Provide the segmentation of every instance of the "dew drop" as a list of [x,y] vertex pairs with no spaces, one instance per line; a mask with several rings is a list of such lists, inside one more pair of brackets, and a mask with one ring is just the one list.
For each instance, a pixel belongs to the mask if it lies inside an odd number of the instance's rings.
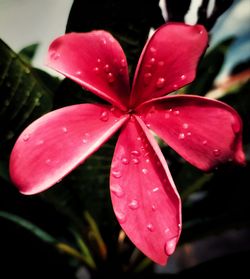
[[83,73],[80,71],[76,71],[76,75],[79,76]]
[[169,227],[168,229],[167,227],[164,231],[165,234],[168,234],[170,231]]
[[153,211],[156,211],[157,208],[156,205],[152,205],[152,207],[151,207]]
[[113,194],[119,198],[123,197],[125,194],[124,190],[122,188],[119,184],[115,184],[111,185],[110,189]]
[[139,208],[139,204],[137,200],[133,199],[135,200],[131,200],[131,201],[128,205],[129,208],[134,210]]
[[181,229],[182,228],[182,224],[180,222],[178,225],[179,229]]
[[24,142],[27,142],[30,138],[30,134],[24,134],[23,139]]
[[101,63],[101,59],[99,57],[97,60],[97,63]]
[[156,48],[152,47],[150,47],[150,52],[153,54],[157,53],[156,52]]
[[136,156],[140,156],[140,152],[136,150],[132,150],[134,151],[131,151],[131,155]]
[[120,224],[121,223],[122,224],[126,222],[126,215],[123,213],[119,211],[116,211],[115,214]]
[[187,123],[183,123],[182,127],[185,129],[188,129],[189,128],[189,124]]
[[107,45],[107,41],[106,38],[101,38],[101,42],[103,45]]
[[121,176],[121,172],[117,170],[112,170],[112,176],[115,178],[120,178]]
[[185,134],[184,133],[180,133],[178,137],[178,139],[182,139],[181,140],[185,138]]
[[109,83],[113,83],[115,80],[115,79],[114,75],[110,72],[109,71],[107,79]]
[[148,72],[144,74],[144,78],[143,78],[145,86],[146,85],[148,85],[150,83],[152,76],[153,75],[149,72]]
[[100,115],[100,120],[105,122],[108,121],[109,117],[109,115],[108,111],[103,111]]
[[176,84],[173,85],[173,90],[177,90],[178,89],[178,85]]
[[83,138],[82,141],[85,145],[86,144],[88,143],[88,139],[87,138]]
[[163,61],[159,61],[158,64],[160,67],[164,66],[165,62]]
[[62,127],[62,129],[63,133],[67,133],[68,131],[69,130],[65,127]]
[[163,88],[165,84],[165,79],[161,77],[160,79],[159,77],[156,83],[156,87],[159,89]]
[[216,156],[216,157],[220,156],[221,152],[220,149],[214,149],[213,152],[214,156]]
[[124,165],[128,165],[129,164],[129,160],[125,157],[124,156],[121,160]]
[[151,126],[148,122],[146,125],[147,128],[150,128]]
[[143,174],[147,174],[148,173],[148,169],[144,168],[143,167],[142,172]]
[[107,73],[109,73],[110,69],[109,63],[108,65],[107,63],[104,67],[104,71]]
[[185,80],[186,79],[186,75],[182,74],[184,75],[181,75],[181,80]]
[[175,249],[177,242],[177,237],[175,237],[169,240],[165,243],[165,247],[164,248],[166,255],[170,256],[175,250]]
[[134,164],[139,164],[140,162],[141,161],[137,158],[133,158],[132,161]]
[[234,119],[232,119],[232,123],[231,123],[233,131],[235,134],[239,133],[241,129],[241,126],[239,122],[238,122]]
[[148,163],[151,161],[148,159],[146,159],[145,162]]
[[150,223],[147,225],[147,229],[151,232],[155,231],[154,230],[154,226]]
[[164,116],[165,119],[169,119],[170,117],[170,115],[167,111]]
[[207,145],[207,140],[203,140],[202,143],[203,145]]
[[200,34],[202,35],[204,32],[203,30],[200,30],[199,33]]
[[149,61],[149,62],[151,65],[155,64],[156,60],[153,56]]
[[140,141],[142,140],[141,137],[137,137],[137,140]]
[[37,143],[37,145],[41,145],[44,144],[44,140],[39,140]]
[[187,132],[187,136],[191,136],[193,134],[191,132]]
[[95,73],[98,73],[100,71],[99,67],[96,67],[93,69]]
[[125,68],[127,64],[125,59],[121,59],[120,63],[121,61],[121,67],[124,68]]
[[180,113],[180,111],[178,110],[176,110],[172,113],[175,115],[179,115]]
[[154,193],[159,191],[159,187],[156,187],[152,189],[153,194]]
[[47,166],[48,165],[51,163],[51,159],[47,159],[46,162]]

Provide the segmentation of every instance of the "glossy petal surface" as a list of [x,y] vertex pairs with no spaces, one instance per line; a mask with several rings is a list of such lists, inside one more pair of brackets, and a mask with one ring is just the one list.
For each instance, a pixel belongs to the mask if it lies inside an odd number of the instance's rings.
[[87,33],[73,33],[67,34],[56,39],[50,46],[47,61],[48,66],[56,70],[79,84],[85,88],[122,109],[124,109],[127,105],[129,97],[129,85],[128,68],[126,58],[122,49],[118,42],[114,39],[110,33],[103,31],[94,31]]
[[234,109],[221,102],[197,96],[180,96],[168,96],[154,102],[149,102],[148,104],[141,107],[141,112],[144,120],[152,129],[159,136],[170,146],[189,162],[202,170],[209,170],[219,164],[229,161],[234,161],[241,164],[245,162],[245,156],[242,149],[242,125],[240,117]]
[[207,45],[207,31],[200,25],[193,26],[177,23],[169,23],[157,29],[145,47],[141,55],[137,68],[131,95],[131,104],[133,107],[147,100],[165,95],[180,88],[194,80],[197,66],[199,59]]
[[40,192],[48,188],[57,182],[82,162],[110,137],[125,121],[126,116],[122,116],[119,111],[110,111],[110,107],[100,105],[84,104],[67,107],[53,111],[45,115],[34,122],[23,131],[16,143],[13,149],[10,160],[10,173],[12,180],[23,194],[32,194]]
[[180,200],[166,162],[156,142],[144,124],[140,121],[140,125],[133,117],[123,129],[117,143],[111,167],[110,186],[111,196],[114,210],[117,218],[122,228],[134,244],[146,255],[159,264],[165,264],[169,255],[173,253],[177,242],[179,238],[181,222],[181,209]]

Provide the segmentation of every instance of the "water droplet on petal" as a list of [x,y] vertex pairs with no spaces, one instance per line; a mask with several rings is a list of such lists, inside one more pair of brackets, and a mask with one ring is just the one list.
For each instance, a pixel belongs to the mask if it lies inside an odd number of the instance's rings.
[[181,75],[181,80],[185,80],[186,79],[186,75],[182,74],[184,75]]
[[131,155],[136,156],[140,156],[140,152],[136,150],[132,150],[134,151],[131,151]]
[[124,156],[121,160],[124,165],[128,165],[129,164],[129,160],[125,157]]
[[99,57],[97,60],[97,63],[101,63],[101,59]]
[[164,116],[165,119],[169,119],[170,117],[170,115],[167,111]]
[[140,141],[141,141],[141,137],[137,137],[137,140]]
[[148,72],[144,74],[144,76],[143,80],[145,85],[148,85],[150,83],[152,76],[153,75],[149,72]]
[[107,78],[109,83],[113,83],[115,80],[115,79],[114,75],[110,72],[108,74],[108,78]]
[[144,161],[147,163],[151,162],[150,161],[148,158]]
[[121,176],[121,172],[118,170],[112,170],[112,176],[115,178],[120,178]]
[[137,158],[133,158],[132,161],[134,164],[139,164],[140,160]]
[[168,234],[170,231],[169,227],[168,229],[167,227],[164,231],[165,234]]
[[100,71],[99,67],[96,67],[93,69],[95,73],[98,73]]
[[179,229],[181,229],[182,228],[182,224],[180,222],[178,225]]
[[178,85],[176,84],[173,85],[173,90],[177,90],[178,89]]
[[214,149],[213,152],[214,156],[216,156],[216,157],[220,156],[221,152],[220,149]]
[[160,79],[159,77],[156,83],[156,87],[159,89],[163,88],[165,84],[165,79],[161,77]]
[[178,139],[182,139],[181,140],[185,138],[185,134],[184,133],[180,133],[178,137]]
[[135,200],[133,200],[128,204],[129,208],[134,210],[139,208],[139,204],[137,200],[133,199]]
[[187,136],[191,136],[193,134],[191,132],[187,132]]
[[76,71],[76,75],[79,76],[83,73],[80,71]]
[[240,132],[241,128],[240,122],[237,121],[233,118],[231,123],[232,127],[234,133],[236,134]]
[[109,117],[109,115],[108,111],[103,111],[100,116],[100,120],[104,121],[104,122],[108,121]]
[[155,231],[154,230],[154,226],[150,223],[147,225],[147,229],[151,232]]
[[207,145],[207,140],[203,140],[202,143],[203,145]]
[[149,62],[151,65],[155,64],[156,60],[153,56],[149,61]]
[[150,128],[151,126],[148,122],[146,125],[147,128]]
[[143,174],[147,174],[148,173],[148,169],[144,168],[143,167],[142,172]]
[[46,162],[47,166],[48,165],[51,163],[51,159],[47,159]]
[[62,129],[63,133],[67,133],[68,131],[69,130],[65,127],[62,127]]
[[121,67],[124,68],[125,68],[127,64],[125,59],[121,59]]
[[151,207],[153,211],[156,211],[157,207],[156,205],[152,205],[152,207]]
[[104,67],[104,71],[107,73],[111,72],[110,71],[110,67],[107,63]]
[[187,123],[183,123],[182,127],[185,129],[188,129],[189,128],[189,124]]
[[159,187],[156,187],[152,189],[152,193],[153,191],[154,193],[159,191]]
[[44,140],[39,140],[37,143],[37,145],[42,145],[44,142]]
[[177,237],[175,237],[167,241],[164,248],[166,255],[170,256],[175,250],[177,242]]
[[155,49],[157,48],[151,47],[150,48],[150,52],[153,54],[155,54],[157,50]]
[[23,141],[27,142],[30,138],[30,134],[24,134],[23,139]]
[[164,66],[165,62],[163,61],[159,61],[158,64],[160,67]]
[[110,188],[111,192],[119,198],[123,197],[125,194],[124,190],[122,188],[119,184],[114,184],[110,186]]
[[199,33],[200,34],[202,35],[204,32],[203,30],[200,30]]
[[122,224],[126,222],[126,215],[123,213],[119,211],[115,211],[115,214],[120,224],[121,223]]
[[101,38],[101,42],[103,45],[107,45],[107,41],[106,38]]
[[180,111],[178,110],[176,110],[172,113],[175,115],[179,115],[180,113]]

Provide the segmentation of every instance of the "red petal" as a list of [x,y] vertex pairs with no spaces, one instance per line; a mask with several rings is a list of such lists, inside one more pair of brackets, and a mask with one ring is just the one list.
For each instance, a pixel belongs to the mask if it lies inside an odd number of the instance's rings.
[[127,105],[129,97],[129,81],[127,61],[124,53],[120,45],[108,32],[102,31],[93,31],[88,33],[73,33],[67,34],[56,39],[50,46],[47,60],[47,64],[54,69],[73,80],[85,88],[124,110]]
[[75,105],[56,110],[45,115],[34,122],[21,134],[13,149],[10,160],[10,174],[13,181],[23,194],[32,194],[40,192],[48,188],[57,182],[85,160],[91,154],[101,146],[124,122],[126,117],[121,115],[120,111],[110,111],[109,107],[101,105],[85,104]]
[[197,167],[203,170],[209,170],[219,164],[232,160],[241,164],[245,162],[245,156],[242,149],[242,125],[240,117],[234,109],[221,102],[197,96],[177,96],[168,96],[144,105],[140,109],[144,114],[143,119],[162,139],[188,161]]
[[206,31],[203,26],[199,25],[194,26],[190,26],[180,23],[169,23],[158,28],[145,47],[139,61],[136,71],[131,97],[131,105],[135,106],[149,99],[159,97],[176,90],[193,81],[195,77],[196,69],[199,59],[207,45],[208,36]]
[[110,181],[111,196],[114,210],[117,218],[122,228],[134,244],[146,255],[158,264],[165,264],[169,255],[173,253],[179,238],[181,222],[181,208],[180,199],[170,173],[166,162],[156,142],[143,123],[140,125],[133,117],[122,131],[117,143],[112,163]]

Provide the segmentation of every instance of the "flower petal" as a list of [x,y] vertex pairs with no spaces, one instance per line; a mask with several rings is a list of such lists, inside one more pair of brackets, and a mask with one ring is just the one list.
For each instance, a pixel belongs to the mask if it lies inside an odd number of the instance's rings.
[[190,163],[203,170],[209,170],[217,165],[221,163],[225,163],[232,160],[243,165],[245,161],[245,156],[242,149],[242,125],[240,117],[234,109],[227,105],[218,101],[196,96],[179,96],[170,96],[164,97],[144,105],[140,109],[143,114],[143,120],[170,146],[174,149]]
[[56,110],[45,115],[34,122],[28,127],[23,132],[18,139],[11,154],[10,163],[10,175],[14,183],[23,194],[34,194],[43,191],[56,183],[81,163],[91,154],[96,150],[123,124],[126,119],[118,110],[114,111],[107,106],[90,104],[82,104],[80,105],[75,105]]
[[159,97],[176,90],[193,81],[199,59],[207,45],[208,36],[206,30],[201,25],[191,26],[180,23],[168,23],[157,29],[144,48],[137,67],[130,100],[131,106],[135,106],[149,99]]
[[128,67],[125,55],[119,43],[114,39],[110,33],[103,31],[94,31],[87,33],[70,33],[57,38],[50,46],[47,59],[47,65],[78,83],[85,88],[122,109],[126,108],[128,102],[130,90],[129,85]]
[[122,228],[134,244],[146,255],[158,264],[165,264],[169,255],[173,253],[179,238],[181,228],[181,208],[180,199],[170,173],[166,162],[157,144],[147,128],[143,123],[140,126],[135,118],[131,118],[121,133],[116,146],[111,168],[110,187],[112,201],[115,214]]

